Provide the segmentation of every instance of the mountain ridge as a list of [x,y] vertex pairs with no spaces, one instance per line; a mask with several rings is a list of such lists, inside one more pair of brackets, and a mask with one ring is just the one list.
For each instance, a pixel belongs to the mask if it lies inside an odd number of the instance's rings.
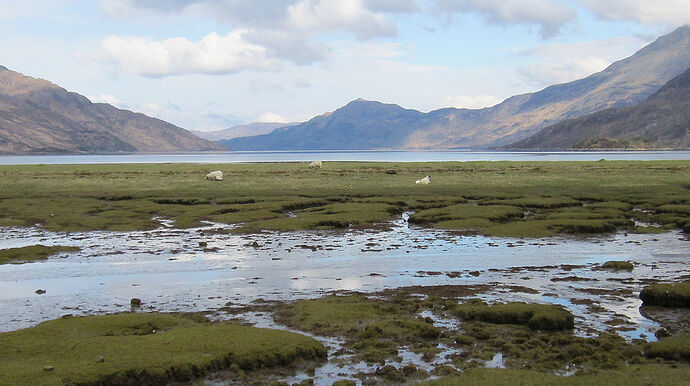
[[136,152],[167,152],[225,150],[222,146],[195,136],[186,130],[161,120],[103,103],[93,103],[84,96],[67,90],[46,80],[23,75],[4,66],[0,66],[0,153],[11,154],[46,153],[105,153]]
[[[353,101],[329,114],[324,114],[289,129],[253,137],[237,138],[221,142],[232,150],[292,150],[327,149],[331,150],[402,149],[483,149],[504,146],[526,138],[553,124],[607,108],[634,105],[644,100],[673,78],[690,66],[690,26],[682,26],[671,33],[658,38],[629,57],[615,62],[602,71],[581,79],[548,87],[536,92],[512,96],[496,106],[475,110],[451,108],[444,108],[421,114],[415,119],[405,120],[396,115],[403,111],[412,111],[396,105],[398,109],[382,109],[378,112],[388,114],[373,118],[366,110],[373,107],[363,107],[361,114],[346,108],[353,103],[366,103],[360,99]],[[313,144],[305,136],[319,137],[321,143]],[[382,138],[381,132],[389,134],[388,139]]]
[[685,72],[670,81],[646,100],[636,105],[616,108],[610,108],[580,117],[564,121],[544,129],[530,137],[505,147],[509,150],[532,150],[601,149],[642,148],[690,148],[690,67]]

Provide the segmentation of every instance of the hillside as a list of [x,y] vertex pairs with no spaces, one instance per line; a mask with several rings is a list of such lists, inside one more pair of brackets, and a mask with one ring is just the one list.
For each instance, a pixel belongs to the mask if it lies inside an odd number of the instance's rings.
[[226,129],[210,131],[190,131],[198,137],[214,141],[225,140],[240,137],[260,135],[269,133],[277,128],[297,125],[299,123],[260,122],[251,123],[233,126]]
[[566,121],[544,129],[536,135],[506,147],[508,149],[566,149],[661,148],[690,148],[690,68],[672,80],[644,102],[634,106],[619,108],[611,108],[578,118]]
[[152,118],[142,114],[116,108],[109,104],[93,103],[83,96],[66,90],[45,80],[28,77],[0,66],[0,153],[101,153],[124,152],[166,152],[224,150],[219,144],[196,137],[188,131],[158,119]]
[[487,148],[507,145],[528,137],[553,124],[605,109],[634,105],[646,99],[675,77],[690,67],[690,26],[683,26],[651,43],[630,57],[612,64],[603,71],[580,80],[548,87],[538,92],[514,96],[493,107],[476,110],[449,108],[423,113],[393,105],[357,100],[333,112],[318,116],[307,122],[260,136],[239,138],[221,142],[232,150],[346,149],[360,149]]

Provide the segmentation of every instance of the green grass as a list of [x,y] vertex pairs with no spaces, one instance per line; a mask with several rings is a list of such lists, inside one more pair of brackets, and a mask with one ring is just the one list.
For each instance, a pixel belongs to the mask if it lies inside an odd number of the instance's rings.
[[[0,166],[0,226],[41,226],[49,230],[70,231],[108,230],[117,231],[152,229],[159,225],[151,217],[158,216],[175,220],[174,226],[181,228],[200,226],[203,220],[239,224],[241,233],[265,230],[337,229],[351,227],[374,228],[386,223],[404,211],[415,211],[410,221],[427,226],[463,232],[502,236],[537,237],[559,234],[604,233],[619,231],[635,231],[631,218],[664,225],[659,230],[676,228],[690,230],[690,213],[687,209],[690,202],[690,161],[612,161],[606,162],[481,162],[379,163],[326,162],[320,171],[309,170],[306,163],[218,165],[172,164],[63,165]],[[220,182],[208,182],[204,177],[209,170],[222,170],[226,178]],[[421,186],[413,182],[426,174],[433,175],[433,184]],[[385,174],[386,169],[396,169],[396,175]]]
[[657,342],[650,343],[645,350],[646,355],[650,357],[660,357],[669,360],[679,360],[690,361],[690,335],[685,334],[677,336],[665,338]]
[[594,373],[570,376],[566,377],[537,371],[527,370],[499,369],[470,369],[460,374],[449,376],[422,384],[432,386],[477,385],[503,385],[507,386],[522,385],[646,385],[688,385],[690,377],[690,368],[686,366],[674,368],[664,365],[645,364],[641,365],[628,366],[612,370],[604,370]]
[[[32,328],[0,334],[0,385],[107,384],[164,384],[175,381],[188,382],[209,372],[236,366],[244,370],[290,364],[298,359],[321,359],[326,357],[326,350],[318,341],[305,336],[284,331],[255,328],[225,323],[211,323],[200,317],[192,315],[145,313],[127,313],[113,315],[63,318],[42,323]],[[45,371],[43,366],[53,366],[53,371]]]
[[643,302],[644,305],[670,307],[690,307],[690,282],[682,282],[684,283],[668,284],[655,284],[647,286],[640,292],[640,298]]
[[602,266],[603,269],[616,270],[622,270],[631,271],[634,269],[634,265],[630,262],[626,261],[606,261]]
[[32,261],[44,260],[51,256],[65,252],[75,252],[80,250],[80,247],[68,246],[55,246],[33,245],[19,248],[0,249],[0,264],[6,264],[8,263],[19,264]]
[[508,324],[525,325],[534,330],[559,330],[572,329],[574,326],[574,316],[568,311],[559,306],[551,305],[524,303],[502,303],[489,305],[482,301],[474,299],[455,306],[451,311],[464,320],[475,320],[498,324]]
[[383,302],[360,295],[337,296],[333,295],[317,299],[303,300],[285,305],[277,314],[278,321],[292,328],[321,335],[336,336],[344,336],[358,357],[369,362],[381,362],[398,354],[398,346],[406,344],[416,344],[427,341],[434,341],[439,338],[441,332],[430,323],[421,319],[416,316],[417,305],[402,299],[397,302]]

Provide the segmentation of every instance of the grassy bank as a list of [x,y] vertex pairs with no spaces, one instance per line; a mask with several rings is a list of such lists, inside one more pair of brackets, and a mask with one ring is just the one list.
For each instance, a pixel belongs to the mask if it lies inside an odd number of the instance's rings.
[[[41,165],[0,167],[0,225],[30,226],[36,224],[52,230],[78,231],[87,230],[141,230],[157,227],[153,215],[173,219],[176,227],[194,227],[204,220],[242,224],[240,231],[317,229],[321,228],[374,227],[395,218],[404,211],[414,211],[410,221],[421,225],[464,232],[503,236],[532,237],[566,234],[613,232],[619,230],[634,232],[658,232],[668,228],[690,229],[690,161],[603,161],[599,162],[503,162],[373,163],[327,162],[321,170],[309,170],[306,163],[222,165],[166,164],[142,165]],[[215,169],[224,171],[225,180],[217,182],[205,181],[204,174]],[[433,176],[431,185],[416,185],[415,180],[427,174]],[[635,226],[631,219],[660,225],[656,226]]]
[[322,359],[326,357],[326,349],[315,339],[290,332],[255,328],[224,323],[211,323],[197,315],[142,313],[128,313],[114,315],[64,318],[42,323],[32,328],[0,334],[0,385],[29,385],[81,384],[86,385],[166,384],[177,381],[186,382],[200,377],[208,372],[232,368],[243,371],[290,364],[299,359]]
[[80,250],[80,247],[66,246],[55,246],[33,245],[24,247],[16,248],[0,249],[0,264],[6,264],[10,263],[15,264],[19,264],[32,261],[44,260],[51,256],[61,253],[68,252],[75,252]]

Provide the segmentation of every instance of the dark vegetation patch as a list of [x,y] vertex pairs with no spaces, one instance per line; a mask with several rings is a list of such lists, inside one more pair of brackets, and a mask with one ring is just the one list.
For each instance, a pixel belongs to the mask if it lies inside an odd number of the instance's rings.
[[24,247],[4,249],[0,249],[0,264],[4,264],[11,263],[15,264],[33,261],[44,260],[51,256],[61,253],[77,252],[81,248],[72,246],[55,246],[33,245]]
[[657,342],[654,342],[647,345],[645,349],[645,354],[649,357],[655,358],[658,357],[670,360],[677,360],[690,361],[690,334],[679,335],[679,336],[663,338]]
[[561,330],[572,329],[574,326],[574,318],[572,314],[560,306],[552,305],[520,303],[502,303],[491,305],[477,299],[471,299],[452,308],[452,312],[464,320],[474,320],[499,324],[508,324],[525,325],[534,330]]
[[601,267],[602,269],[615,270],[620,270],[631,271],[634,269],[634,265],[630,262],[626,261],[606,261]]
[[646,287],[640,292],[640,298],[645,306],[681,307],[690,307],[690,282],[682,282],[684,283],[668,284],[653,284]]
[[[0,384],[12,385],[31,384],[127,385],[140,384],[167,384],[173,382],[189,382],[209,372],[235,367],[244,371],[266,367],[286,365],[302,359],[325,359],[327,349],[317,341],[302,335],[284,331],[254,328],[227,323],[212,323],[199,316],[191,315],[146,313],[128,313],[113,315],[63,318],[42,323],[32,328],[0,334]],[[44,371],[47,365],[52,370]]]

